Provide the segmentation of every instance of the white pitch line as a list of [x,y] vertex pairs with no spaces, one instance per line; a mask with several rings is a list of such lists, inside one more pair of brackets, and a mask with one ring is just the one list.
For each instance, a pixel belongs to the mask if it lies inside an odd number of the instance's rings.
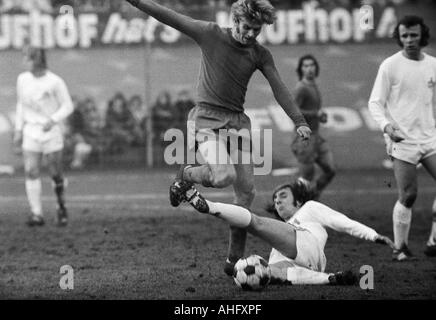
[[[69,195],[67,198],[69,202],[86,202],[103,201],[107,202],[128,201],[137,200],[135,201],[156,200],[168,200],[168,195],[163,192],[161,193],[147,193],[121,194],[106,194],[100,195],[96,194],[76,195]],[[372,188],[370,189],[340,189],[326,190],[324,194],[329,195],[333,195],[337,194],[342,195],[365,195],[369,194],[374,195],[393,195],[397,194],[397,190],[394,188]],[[219,198],[232,197],[233,192],[204,192],[203,194],[207,197]],[[26,197],[23,195],[18,196],[0,196],[0,202],[11,202],[26,201]],[[436,194],[436,188],[428,187],[421,187],[418,192],[422,194]],[[270,195],[272,191],[267,191],[258,191],[256,195]],[[53,199],[53,196],[43,196],[42,201],[49,201]]]
[[[112,202],[110,203],[98,203],[98,209],[123,209],[131,211],[139,211],[143,212],[147,210],[160,210],[165,209],[167,214],[172,211],[176,212],[180,211],[195,212],[195,209],[189,206],[182,206],[175,208],[170,205],[168,201],[162,204],[146,204],[140,205],[136,203],[132,204],[127,204],[123,203],[121,206],[122,208],[116,204]],[[87,209],[91,212],[95,209],[92,207],[92,203],[86,202],[73,202],[75,203],[70,203],[69,207],[77,209]]]

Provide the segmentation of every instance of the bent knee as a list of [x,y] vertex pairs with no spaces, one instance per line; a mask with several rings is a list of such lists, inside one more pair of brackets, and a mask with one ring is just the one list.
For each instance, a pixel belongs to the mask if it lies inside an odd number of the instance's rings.
[[25,169],[25,177],[32,180],[37,179],[40,177],[40,171],[38,167],[36,167],[32,166]]
[[410,189],[412,190],[408,190],[401,192],[400,197],[400,202],[404,204],[405,206],[411,208],[415,201],[416,201],[417,195],[417,189]]
[[211,182],[212,186],[216,188],[223,188],[228,186],[232,184],[236,181],[236,172],[234,168],[230,167],[229,169],[219,170],[217,170],[213,175],[212,173]]

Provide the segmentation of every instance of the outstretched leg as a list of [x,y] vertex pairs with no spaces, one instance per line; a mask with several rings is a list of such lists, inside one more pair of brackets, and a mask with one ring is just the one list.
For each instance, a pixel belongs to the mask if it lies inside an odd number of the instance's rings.
[[250,233],[262,239],[281,252],[285,256],[291,259],[295,258],[297,254],[296,241],[296,234],[295,230],[290,224],[271,218],[258,216],[252,213],[248,210],[242,207],[235,205],[209,201],[204,199],[202,195],[195,189],[191,189],[186,194],[186,198],[190,204],[200,212],[210,214],[223,220],[233,227],[246,229]]
[[357,275],[350,271],[331,273],[327,273],[313,270],[299,266],[292,261],[281,261],[269,265],[271,270],[271,284],[307,285],[352,285],[356,284],[358,280]]

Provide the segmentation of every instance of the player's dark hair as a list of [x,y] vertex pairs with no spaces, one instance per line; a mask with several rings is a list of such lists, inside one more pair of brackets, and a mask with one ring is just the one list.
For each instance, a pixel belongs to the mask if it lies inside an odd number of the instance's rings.
[[403,48],[403,44],[400,39],[399,28],[400,24],[406,27],[407,28],[409,28],[413,26],[420,25],[421,27],[421,37],[419,45],[422,47],[424,47],[428,45],[430,36],[429,27],[426,25],[421,17],[413,15],[406,15],[400,20],[399,21],[396,26],[393,33],[393,37],[396,41],[399,46]]
[[24,54],[28,56],[30,60],[34,61],[38,67],[43,69],[47,69],[47,61],[45,51],[45,49],[37,47],[33,47],[29,46],[24,49]]
[[273,24],[276,19],[276,14],[274,8],[268,0],[238,0],[232,4],[231,8],[231,12],[233,16],[233,20],[236,22],[240,20],[242,17],[247,19],[247,20],[262,24]]
[[310,54],[307,54],[299,58],[298,65],[296,71],[300,80],[301,80],[303,76],[302,67],[304,61],[307,60],[311,60],[314,62],[316,70],[315,69],[315,73],[316,77],[318,77],[320,69],[319,64],[317,60],[314,56]]
[[279,215],[276,209],[275,210],[274,200],[278,192],[284,189],[290,189],[294,197],[293,206],[302,205],[308,201],[314,199],[315,193],[312,187],[310,186],[308,181],[302,178],[298,178],[290,183],[280,185],[273,191],[272,198],[272,203],[267,204],[266,210],[280,220],[283,220]]

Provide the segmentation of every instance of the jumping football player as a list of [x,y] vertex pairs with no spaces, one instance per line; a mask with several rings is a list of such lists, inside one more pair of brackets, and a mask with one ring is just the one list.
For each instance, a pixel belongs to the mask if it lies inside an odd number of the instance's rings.
[[[275,10],[268,0],[238,0],[231,7],[233,22],[233,28],[221,28],[216,23],[197,20],[181,14],[149,0],[126,0],[134,6],[163,23],[177,29],[191,38],[199,45],[202,53],[196,105],[189,114],[188,122],[195,123],[196,141],[198,145],[198,150],[206,164],[199,166],[188,166],[182,165],[176,178],[170,189],[170,203],[176,207],[182,202],[185,191],[195,183],[199,183],[206,187],[223,188],[233,184],[235,195],[235,203],[249,209],[255,195],[253,165],[251,158],[251,135],[235,135],[242,140],[241,147],[227,150],[227,141],[218,135],[218,130],[235,129],[234,132],[245,129],[251,132],[251,123],[243,108],[248,83],[254,72],[259,69],[270,84],[274,96],[284,110],[296,125],[298,135],[305,139],[309,138],[311,132],[304,118],[296,106],[293,97],[281,79],[277,70],[272,56],[268,49],[258,43],[256,39],[264,24],[272,24],[275,20]],[[224,270],[230,276],[233,272],[233,267],[236,261],[243,256],[246,242],[246,230],[231,226],[228,256]],[[234,163],[233,159],[250,159],[249,163]]]
[[345,233],[355,237],[382,244],[386,244],[393,248],[394,244],[388,237],[378,234],[375,230],[349,218],[343,214],[319,202],[311,200],[314,194],[310,189],[308,181],[301,178],[294,182],[279,186],[273,193],[273,204],[271,210],[277,217],[277,219],[256,215],[245,208],[236,205],[214,202],[207,200],[192,186],[185,194],[185,199],[199,212],[212,215],[223,220],[232,226],[245,229],[250,233],[262,239],[273,247],[269,259],[273,283],[305,284],[355,284],[357,279],[351,272],[325,273],[326,261],[324,249],[328,236],[326,228]]
[[17,80],[17,97],[16,122],[14,138],[14,142],[18,148],[22,148],[24,161],[26,192],[31,211],[31,215],[26,223],[30,226],[40,226],[44,225],[41,197],[41,182],[40,173],[42,162],[42,155],[46,156],[50,175],[51,175],[58,205],[57,214],[57,222],[59,226],[65,226],[68,221],[64,190],[65,184],[62,168],[63,133],[59,124],[73,112],[73,105],[70,95],[64,81],[57,75],[48,70],[45,49],[29,47],[24,50],[24,62],[29,70],[20,74]]

